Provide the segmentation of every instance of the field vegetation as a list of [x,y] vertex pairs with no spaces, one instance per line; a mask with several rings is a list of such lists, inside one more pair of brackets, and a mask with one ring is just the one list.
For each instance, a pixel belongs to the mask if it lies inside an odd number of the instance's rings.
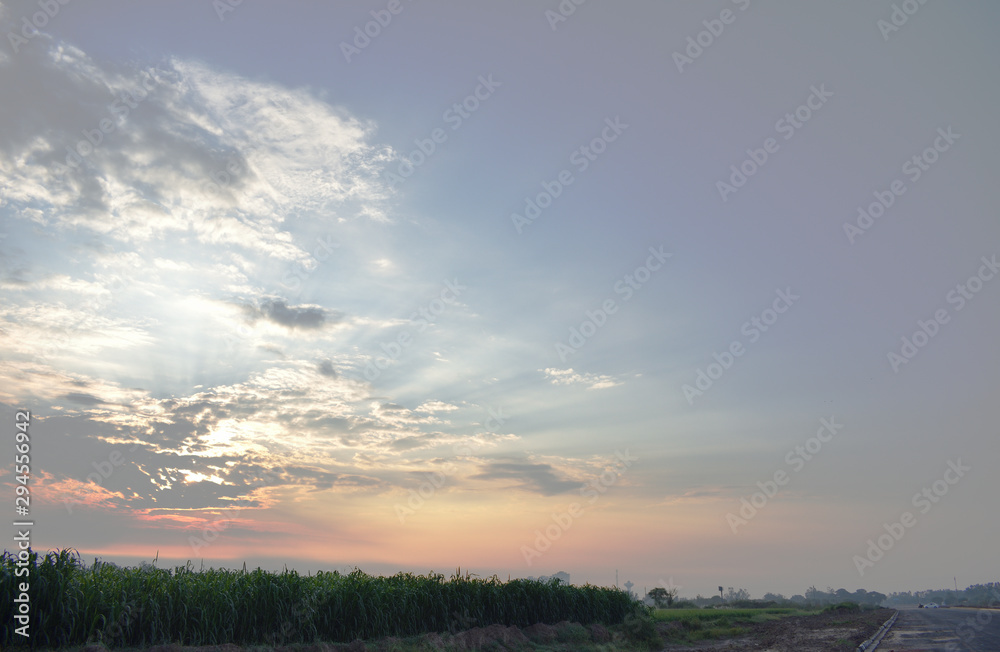
[[677,642],[685,641],[689,642],[738,636],[746,631],[750,625],[792,616],[802,616],[818,613],[821,609],[777,608],[778,607],[733,609],[723,608],[695,608],[677,609],[658,609],[653,612],[653,621],[660,623],[667,623],[670,628],[660,628],[668,633],[671,640]]
[[[514,579],[504,582],[495,577],[483,579],[457,571],[449,580],[439,573],[422,576],[402,573],[389,577],[370,576],[358,570],[345,575],[335,571],[303,575],[287,570],[281,573],[220,569],[194,570],[189,566],[166,570],[148,564],[130,569],[99,562],[87,567],[73,550],[49,551],[42,559],[32,551],[29,564],[31,630],[33,646],[49,648],[97,643],[112,647],[135,647],[177,643],[185,645],[285,645],[297,643],[341,642],[382,637],[408,637],[430,632],[454,632],[482,625],[500,625],[526,628],[538,623],[621,624],[635,613],[648,620],[648,609],[619,589]],[[21,577],[15,577],[15,555],[5,551],[0,559],[0,616],[3,620],[0,650],[24,641],[14,631],[15,598]]]
[[784,607],[768,606],[751,606],[753,602],[748,600],[735,607],[655,609],[652,613],[652,618],[661,636],[672,642],[694,642],[706,640],[738,637],[748,634],[758,625],[786,618],[811,616],[819,614],[838,615],[848,615],[875,610],[876,607],[848,602],[829,606]]

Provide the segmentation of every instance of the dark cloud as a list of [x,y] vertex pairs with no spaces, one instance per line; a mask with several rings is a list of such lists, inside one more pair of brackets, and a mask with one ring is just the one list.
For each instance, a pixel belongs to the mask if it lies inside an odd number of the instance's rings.
[[262,316],[276,323],[292,328],[320,328],[326,320],[325,312],[321,308],[315,307],[290,307],[282,300],[269,300],[262,303],[260,311]]
[[91,394],[75,392],[63,394],[61,398],[67,400],[83,405],[96,405],[104,403],[103,400]]
[[275,354],[281,358],[285,358],[286,357],[283,349],[279,346],[275,344],[269,343],[265,343],[256,347],[260,350]]
[[494,462],[483,466],[483,472],[470,477],[474,479],[493,480],[514,480],[518,488],[549,496],[566,492],[581,487],[579,482],[560,479],[549,464],[536,464],[512,462]]
[[338,378],[338,374],[334,368],[332,363],[329,359],[325,359],[318,363],[318,370],[321,375],[332,378]]
[[342,314],[335,311],[327,311],[316,305],[290,306],[283,300],[279,299],[265,299],[257,306],[243,306],[253,320],[261,318],[292,329],[298,328],[305,329],[319,329],[328,324],[334,324],[342,321]]
[[23,267],[20,267],[5,274],[1,280],[5,284],[23,286],[27,286],[31,284],[31,282],[27,277],[29,270]]

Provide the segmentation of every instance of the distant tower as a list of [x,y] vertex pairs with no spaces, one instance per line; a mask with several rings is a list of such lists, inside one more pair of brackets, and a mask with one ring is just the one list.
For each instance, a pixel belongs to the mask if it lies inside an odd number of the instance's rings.
[[634,585],[631,581],[627,581],[624,585],[627,591],[631,596],[632,593],[632,588]]

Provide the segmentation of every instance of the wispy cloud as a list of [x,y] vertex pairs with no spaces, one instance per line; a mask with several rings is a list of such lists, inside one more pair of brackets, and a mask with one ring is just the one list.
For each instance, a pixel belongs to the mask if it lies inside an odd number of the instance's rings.
[[622,382],[615,379],[611,376],[576,372],[571,368],[565,369],[548,368],[541,370],[553,385],[584,385],[588,390],[609,388],[623,384]]

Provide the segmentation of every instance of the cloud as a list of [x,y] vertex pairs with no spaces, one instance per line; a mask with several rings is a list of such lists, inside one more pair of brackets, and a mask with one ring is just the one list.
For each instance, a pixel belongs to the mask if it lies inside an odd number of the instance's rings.
[[[459,445],[471,451],[515,440],[516,436],[440,431],[441,422],[427,412],[417,412],[399,404],[375,399],[365,384],[325,373],[324,362],[332,369],[332,359],[290,360],[253,374],[241,383],[209,387],[184,396],[156,398],[143,389],[124,389],[107,381],[58,371],[40,364],[0,362],[0,376],[13,381],[0,396],[5,405],[18,405],[30,399],[35,417],[32,426],[36,435],[51,440],[59,455],[41,460],[39,470],[50,475],[49,489],[56,504],[64,502],[62,496],[82,496],[80,504],[103,510],[130,508],[140,512],[216,508],[240,501],[243,509],[271,506],[283,490],[381,493],[406,483],[405,475],[435,460],[421,460],[414,452],[448,446],[446,456],[454,460]],[[114,454],[124,462],[96,487],[80,488]],[[540,473],[533,484],[551,490],[556,478]]]
[[306,255],[280,227],[284,217],[323,207],[349,209],[343,217],[377,214],[386,190],[377,177],[386,148],[366,143],[374,129],[306,92],[251,80],[175,58],[155,69],[139,70],[100,64],[72,45],[37,40],[13,61],[0,62],[0,83],[10,94],[0,121],[0,192],[22,216],[42,224],[83,228],[136,244],[167,233],[192,232],[203,245],[231,244],[289,260],[306,260]]
[[289,306],[283,299],[264,299],[259,306],[244,306],[252,321],[261,318],[291,329],[320,329],[328,323],[336,324],[342,320],[342,314],[338,312],[329,312],[315,305]]
[[111,382],[78,374],[61,371],[41,362],[0,360],[0,403],[12,405],[30,404],[46,412],[52,405],[67,414],[82,414],[79,404],[65,405],[66,401],[82,400],[83,404],[90,406],[87,411],[104,415],[111,421],[119,417],[124,421],[129,414],[144,415],[155,409],[153,401],[145,390],[126,388]]
[[514,482],[514,487],[524,490],[548,496],[554,495],[577,489],[581,486],[580,482],[562,479],[557,476],[552,465],[540,463],[506,462],[492,462],[482,466],[482,471],[470,479],[489,480],[509,480]]
[[328,359],[325,359],[318,362],[317,367],[318,372],[322,375],[329,378],[338,378],[338,374],[333,365],[332,361]]
[[0,349],[8,359],[31,357],[56,360],[97,357],[112,351],[117,352],[149,345],[153,342],[146,320],[138,317],[122,318],[107,315],[91,307],[99,305],[100,301],[92,301],[84,295],[77,298],[77,304],[70,308],[61,302],[49,303],[28,299],[17,305],[0,306],[0,328],[6,335],[0,334]]
[[391,446],[393,450],[400,451],[409,451],[432,447],[440,444],[442,439],[441,433],[427,433],[429,434],[416,435],[402,438],[394,441]]
[[557,385],[576,385],[574,384],[586,385],[588,390],[609,388],[621,385],[623,383],[610,376],[574,372],[573,368],[565,369],[547,368],[542,371],[550,379],[552,384]]
[[437,400],[432,400],[424,403],[417,407],[415,411],[422,412],[448,412],[458,410],[460,407]]
[[392,150],[366,142],[375,129],[306,92],[251,80],[181,59],[171,59],[155,69],[138,70],[98,63],[74,46],[37,40],[13,61],[0,62],[0,83],[9,94],[0,124],[0,193],[22,216],[48,226],[90,230],[134,245],[167,235],[191,233],[201,245],[232,245],[284,260],[305,261],[308,255],[280,228],[285,217],[323,208],[343,208],[342,217],[379,216],[387,190],[377,176]]
[[[0,261],[0,359],[24,361],[128,384],[145,384],[162,395],[189,393],[192,382],[229,385],[270,363],[275,353],[290,359],[317,357],[315,350],[303,350],[304,333],[315,343],[345,319],[318,296],[308,303],[286,296],[291,272],[318,280],[338,263],[317,242],[329,243],[341,228],[360,236],[349,240],[364,249],[363,228],[383,219],[383,203],[390,193],[379,173],[393,155],[391,148],[373,142],[376,124],[358,119],[308,89],[293,89],[177,58],[160,60],[154,68],[118,65],[94,58],[78,48],[43,34],[32,39],[15,57],[0,60],[0,85],[8,97],[0,116],[0,211],[5,249]],[[6,17],[13,22],[36,4],[27,3]],[[245,327],[248,315],[262,327],[254,333]],[[338,357],[330,365],[351,367]],[[344,326],[362,326],[369,316]]]
[[[39,457],[37,469],[50,503],[59,506],[67,496],[80,496],[80,508],[102,513],[104,525],[123,515],[179,530],[206,522],[205,510],[265,508],[306,493],[375,494],[410,485],[408,474],[461,450],[480,450],[517,440],[516,435],[471,434],[479,414],[454,425],[448,420],[470,406],[433,400],[376,396],[360,378],[367,358],[351,337],[414,323],[394,312],[347,316],[338,310],[356,295],[364,307],[381,286],[409,297],[407,259],[365,244],[366,229],[382,231],[388,190],[379,174],[395,154],[372,140],[376,128],[310,92],[250,79],[194,62],[171,58],[148,70],[99,62],[77,48],[44,35],[13,58],[0,60],[0,84],[10,96],[0,116],[0,216],[5,237],[0,273],[0,406],[32,405],[34,434],[51,441],[59,456]],[[558,488],[559,479],[536,471],[526,486]],[[353,262],[360,262],[353,284],[328,283]],[[109,476],[93,482],[95,469],[108,467],[110,458],[120,461]],[[349,243],[335,254],[317,245],[333,238]],[[480,461],[466,454],[459,463],[471,467]]]
[[704,486],[693,489],[686,490],[680,493],[669,494],[658,504],[662,506],[685,503],[691,503],[718,502],[719,500],[732,499],[732,496],[737,487],[715,485],[717,486]]
[[103,403],[102,399],[99,398],[90,394],[77,392],[72,392],[63,395],[61,398],[71,401],[78,404],[91,406]]

